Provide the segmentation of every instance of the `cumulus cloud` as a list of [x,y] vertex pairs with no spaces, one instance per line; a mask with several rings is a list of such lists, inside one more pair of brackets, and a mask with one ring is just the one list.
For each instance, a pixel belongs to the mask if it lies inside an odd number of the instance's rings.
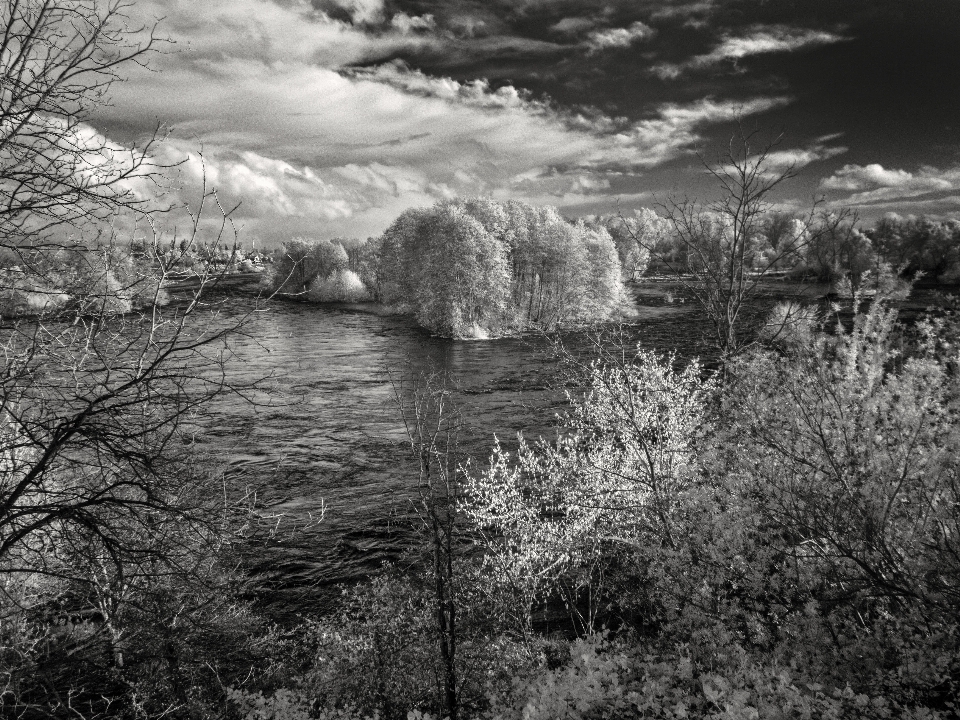
[[181,202],[199,197],[201,170],[205,173],[208,188],[216,188],[227,205],[242,202],[235,216],[248,232],[275,243],[294,234],[374,234],[380,232],[401,210],[456,196],[512,197],[565,206],[584,206],[608,196],[611,177],[625,170],[652,167],[681,155],[700,139],[699,131],[710,124],[769,109],[787,99],[758,99],[745,103],[705,100],[690,105],[664,104],[652,118],[610,130],[610,123],[584,121],[580,128],[573,126],[571,117],[551,111],[547,105],[525,100],[517,93],[445,80],[429,88],[430,77],[410,78],[439,94],[421,95],[370,80],[350,79],[333,75],[334,83],[321,96],[338,98],[329,108],[349,103],[348,114],[367,108],[381,133],[362,142],[363,128],[351,135],[347,122],[332,128],[316,155],[298,160],[275,156],[295,146],[281,137],[317,120],[310,113],[294,117],[288,129],[281,125],[272,145],[241,126],[220,129],[225,133],[206,145],[202,167],[188,140],[176,139],[166,147],[187,157]]
[[727,36],[708,53],[695,56],[685,62],[677,64],[661,63],[652,68],[653,73],[664,79],[673,79],[692,69],[702,69],[714,66],[729,60],[735,61],[753,55],[781,52],[791,52],[807,47],[836,43],[848,39],[840,35],[824,31],[782,26],[772,26],[757,29],[749,34],[741,36]]
[[598,52],[610,49],[628,47],[636,42],[652,38],[656,32],[652,28],[640,21],[636,21],[626,28],[612,28],[590,32],[585,43],[590,52]]
[[[158,160],[177,167],[171,174],[173,186],[158,187],[145,181],[136,184],[140,196],[173,206],[174,211],[164,217],[168,223],[183,215],[176,209],[190,207],[195,210],[202,194],[215,191],[222,207],[232,209],[231,219],[244,234],[275,244],[295,235],[319,237],[341,234],[360,236],[379,233],[404,209],[413,205],[426,205],[461,194],[475,195],[483,192],[476,179],[464,173],[454,177],[454,187],[432,180],[428,173],[412,167],[373,162],[363,164],[351,163],[333,167],[310,167],[268,157],[250,151],[238,152],[226,147],[204,147],[202,154],[190,143],[174,140],[163,145]],[[219,217],[209,201],[205,226],[208,232],[215,231]]]
[[864,166],[852,164],[844,165],[832,175],[821,182],[821,189],[842,191],[854,193],[844,200],[853,204],[866,204],[886,201],[960,189],[960,167],[943,170],[928,166],[922,167],[917,172],[911,172],[901,169],[888,169],[876,163]]
[[411,16],[401,12],[393,16],[391,20],[391,26],[403,34],[408,34],[420,31],[430,31],[436,29],[436,23],[432,14],[428,14],[421,16]]

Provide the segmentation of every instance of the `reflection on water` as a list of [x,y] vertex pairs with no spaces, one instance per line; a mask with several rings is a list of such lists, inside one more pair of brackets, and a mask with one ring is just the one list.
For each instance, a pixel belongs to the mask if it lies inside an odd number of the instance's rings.
[[[401,552],[409,538],[407,529],[416,474],[408,454],[403,427],[386,369],[397,373],[440,370],[450,375],[457,387],[454,397],[464,417],[463,448],[476,462],[485,463],[495,433],[506,447],[514,446],[518,431],[530,436],[551,435],[555,415],[565,404],[563,392],[552,383],[557,367],[545,338],[534,336],[485,341],[459,341],[430,337],[409,318],[379,315],[363,309],[276,302],[253,314],[242,335],[232,341],[235,357],[227,371],[232,382],[247,382],[266,377],[276,392],[256,407],[233,396],[219,400],[206,435],[209,449],[226,458],[228,476],[259,491],[260,499],[271,511],[285,513],[289,519],[269,546],[255,549],[250,564],[275,602],[303,606],[331,583],[365,576]],[[691,356],[703,328],[693,308],[645,299],[649,304],[627,329],[628,336],[645,346]],[[583,332],[563,335],[565,346],[584,352],[590,345]],[[286,529],[323,510],[323,522],[293,533]],[[229,322],[231,317],[211,315],[210,322]],[[229,313],[233,318],[244,309],[242,300]]]

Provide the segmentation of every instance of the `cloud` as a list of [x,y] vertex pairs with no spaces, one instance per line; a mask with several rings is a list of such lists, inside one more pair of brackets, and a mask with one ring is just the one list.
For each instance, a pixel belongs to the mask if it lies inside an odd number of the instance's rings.
[[831,32],[783,26],[771,26],[757,29],[747,35],[735,37],[727,36],[707,54],[697,55],[680,64],[664,63],[654,66],[651,71],[662,79],[673,79],[690,70],[698,70],[714,66],[729,60],[735,61],[753,55],[781,52],[791,52],[807,47],[836,43],[849,39]]
[[[201,196],[201,178],[205,173],[207,189],[216,188],[226,206],[241,203],[234,217],[247,233],[273,244],[295,235],[324,236],[343,234],[364,236],[381,232],[402,210],[456,196],[510,197],[569,207],[609,202],[611,177],[634,168],[650,168],[679,156],[700,140],[699,130],[713,123],[771,108],[787,99],[758,99],[745,103],[705,100],[690,105],[664,104],[652,118],[618,127],[613,120],[561,114],[543,103],[526,100],[514,88],[495,90],[477,83],[462,84],[406,71],[406,86],[330,74],[330,85],[315,93],[332,114],[337,109],[347,114],[329,130],[314,155],[283,136],[300,132],[317,120],[310,113],[289,117],[290,127],[278,122],[270,138],[258,138],[255,127],[221,127],[205,145],[202,165],[191,140],[176,137],[164,146],[164,159],[169,165],[186,156],[176,200],[185,204]],[[364,127],[353,127],[345,120],[363,109],[378,132],[372,138]],[[277,152],[303,155],[300,159],[277,156]],[[384,74],[404,75],[404,70],[394,67]]]
[[612,28],[591,32],[584,43],[591,53],[616,48],[625,48],[638,41],[650,39],[655,35],[655,31],[650,27],[642,22],[636,21],[626,28]]
[[[175,20],[169,27],[179,50],[156,58],[156,72],[141,71],[115,89],[112,105],[99,107],[93,123],[105,136],[121,142],[151,132],[159,118],[172,125],[172,137],[160,152],[172,163],[187,157],[171,201],[188,202],[199,198],[203,173],[228,206],[241,202],[235,216],[247,232],[274,244],[293,235],[379,234],[402,210],[454,196],[506,196],[570,206],[609,201],[612,177],[655,167],[688,153],[711,124],[765,111],[790,101],[785,97],[667,103],[654,106],[642,120],[629,121],[594,108],[563,107],[511,84],[498,86],[484,79],[462,80],[430,75],[399,62],[382,62],[384,52],[501,53],[512,47],[518,53],[569,52],[572,46],[493,35],[466,41],[427,28],[428,18],[396,14],[375,28],[359,27],[381,4],[340,4],[352,14],[336,16],[303,0],[210,0],[203,4],[180,0],[140,0],[132,7],[147,14],[167,9]],[[639,25],[627,34],[643,35]]]
[[401,60],[373,67],[352,69],[344,73],[345,76],[358,80],[380,83],[423,97],[432,97],[469,106],[494,109],[518,108],[533,114],[542,114],[548,111],[548,104],[532,100],[527,93],[509,85],[493,90],[487,80],[483,79],[461,82],[448,78],[430,76],[418,70],[411,69]]
[[498,115],[501,120],[522,126],[537,121],[537,126],[525,140],[517,139],[529,146],[537,146],[537,140],[564,137],[565,148],[554,148],[555,164],[572,164],[584,167],[653,167],[675,158],[701,140],[699,128],[767,111],[791,102],[789,97],[755,98],[743,101],[705,99],[689,104],[666,103],[658,106],[652,118],[631,123],[622,118],[613,118],[591,109],[560,109],[511,86],[504,86],[494,90],[486,80],[477,80],[463,83],[447,78],[432,77],[399,63],[390,63],[378,67],[352,70],[349,77],[380,83],[427,98],[441,99],[452,105],[494,111],[511,111],[512,115]]
[[577,170],[570,172],[565,172],[552,168],[536,168],[512,177],[509,184],[500,190],[506,198],[519,196],[548,196],[559,198],[574,196],[584,197],[609,190],[611,185],[609,178],[599,173]]
[[347,16],[353,24],[377,24],[383,21],[385,13],[383,0],[314,0],[311,6],[330,16],[336,18]]
[[[139,197],[174,207],[174,211],[163,216],[167,224],[184,219],[182,208],[197,206],[204,193],[215,191],[221,207],[232,210],[231,219],[245,236],[254,236],[272,246],[293,236],[324,237],[340,234],[362,236],[379,233],[403,210],[411,206],[432,204],[438,200],[456,196],[458,191],[470,195],[480,194],[481,189],[468,174],[457,176],[457,189],[431,180],[427,172],[413,168],[375,162],[318,168],[291,163],[248,151],[238,153],[226,147],[205,147],[201,153],[190,143],[174,140],[162,145],[157,161],[177,168],[169,174],[172,182],[161,188],[144,180],[136,182]],[[209,201],[204,226],[208,234],[216,231],[220,215]]]
[[[403,31],[404,19],[400,17],[399,28],[385,22],[380,0],[309,2],[305,0],[291,0],[281,3],[265,0],[137,0],[128,10],[131,25],[142,24],[149,27],[161,17],[159,32],[174,42],[169,50],[150,57],[151,68],[160,74],[171,68],[190,66],[215,72],[218,65],[234,60],[257,62],[274,67],[282,63],[305,63],[330,68],[379,60],[405,50],[417,51],[429,47],[440,47],[441,39]],[[366,32],[365,23],[380,23],[378,33]],[[426,23],[425,18],[407,18],[414,25]],[[143,75],[135,73],[131,80],[139,82]]]
[[714,10],[716,6],[714,0],[695,0],[691,2],[681,2],[677,4],[668,5],[659,8],[652,13],[651,18],[656,20],[663,19],[670,19],[678,17],[682,17],[686,18],[695,15],[703,15],[708,14]]
[[754,155],[748,159],[748,163],[754,165],[758,163],[762,164],[762,172],[768,177],[777,176],[800,169],[815,162],[826,160],[848,152],[848,148],[844,146],[831,146],[826,144],[840,136],[830,135],[819,138],[805,148],[795,148],[780,150],[775,149],[766,153],[761,160],[760,155]]
[[431,31],[436,29],[436,23],[433,15],[429,14],[421,16],[411,16],[401,12],[393,16],[391,20],[391,26],[403,34],[409,34],[420,31]]
[[[716,101],[710,98],[684,105],[671,103],[660,106],[655,117],[635,123],[625,130],[614,136],[623,151],[619,159],[620,164],[638,167],[652,167],[666,162],[677,157],[700,141],[699,129],[706,125],[730,121],[741,117],[764,112],[789,103],[791,98],[783,97],[757,98],[745,101]],[[599,153],[594,159],[596,165],[601,166],[609,163],[609,158],[613,153]]]
[[834,190],[853,193],[843,201],[854,204],[870,204],[960,189],[960,166],[944,170],[929,166],[924,166],[914,173],[901,169],[887,169],[876,163],[865,165],[847,164],[828,177],[822,180],[820,185],[823,190]]
[[553,33],[564,35],[578,35],[595,27],[597,23],[594,19],[586,17],[567,17],[562,19],[548,29]]
[[710,17],[717,8],[715,0],[696,0],[692,2],[682,2],[676,5],[670,5],[656,9],[649,18],[653,21],[668,21],[683,20],[682,26],[699,29],[708,27]]

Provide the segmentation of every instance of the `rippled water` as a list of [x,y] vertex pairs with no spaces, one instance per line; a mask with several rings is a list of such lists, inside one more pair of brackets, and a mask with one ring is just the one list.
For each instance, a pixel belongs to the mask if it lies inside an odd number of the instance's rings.
[[[431,337],[409,318],[377,314],[368,308],[325,306],[274,301],[248,319],[244,334],[231,341],[236,356],[229,366],[230,380],[241,382],[267,377],[276,391],[254,406],[231,396],[219,401],[207,434],[212,452],[225,460],[228,478],[257,489],[262,503],[269,511],[286,515],[274,539],[251,550],[250,569],[261,579],[267,600],[291,607],[306,607],[323,598],[331,584],[368,576],[386,560],[395,559],[409,542],[410,517],[416,477],[390,380],[384,372],[446,371],[458,387],[453,395],[466,424],[461,440],[465,451],[482,465],[496,434],[507,447],[514,445],[518,431],[528,436],[551,435],[555,414],[565,406],[564,392],[555,382],[558,365],[549,352],[549,340],[535,336],[482,341],[460,341]],[[654,350],[676,350],[682,358],[697,354],[705,325],[693,306],[668,302],[662,288],[638,290],[639,314],[626,328],[628,338]],[[208,319],[213,323],[226,322],[254,306],[252,299],[231,299],[229,312]],[[584,331],[564,334],[564,343],[576,352],[588,352],[589,340]],[[323,521],[303,529],[309,515],[323,511]]]

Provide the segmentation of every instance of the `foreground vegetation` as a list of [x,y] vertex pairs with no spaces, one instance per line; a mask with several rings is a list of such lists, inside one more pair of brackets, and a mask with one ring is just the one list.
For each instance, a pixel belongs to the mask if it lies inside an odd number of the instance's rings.
[[[778,331],[776,342],[741,353],[721,380],[697,364],[621,347],[609,336],[593,360],[566,358],[573,394],[557,441],[527,440],[513,456],[496,447],[485,467],[462,465],[456,451],[456,416],[444,388],[435,384],[397,389],[421,472],[422,557],[346,591],[335,613],[279,630],[241,601],[245,583],[231,571],[228,526],[212,524],[208,503],[182,493],[181,520],[142,546],[134,524],[98,515],[98,528],[117,528],[123,565],[109,565],[80,529],[59,524],[13,554],[21,568],[6,567],[3,673],[5,710],[19,716],[301,718],[366,718],[743,717],[926,718],[954,716],[960,672],[960,578],[958,318],[952,309],[905,329],[881,294],[849,320],[806,318]],[[206,482],[171,465],[183,493]]]

